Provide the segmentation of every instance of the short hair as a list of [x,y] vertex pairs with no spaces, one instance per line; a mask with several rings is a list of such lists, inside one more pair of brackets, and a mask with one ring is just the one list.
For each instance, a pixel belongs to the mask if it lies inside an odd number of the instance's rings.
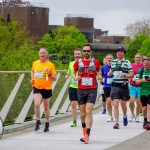
[[81,51],[81,49],[80,48],[76,48],[75,47],[74,52],[77,51]]
[[39,53],[40,55],[40,50],[44,49],[46,52],[46,53],[48,57],[48,52],[46,48],[45,47],[41,47],[43,48],[40,48]]
[[150,58],[145,58],[144,57],[143,62],[146,61],[150,61]]
[[140,55],[143,60],[143,55],[140,53],[136,53],[135,56],[138,55]]
[[108,56],[111,56],[113,59],[113,55],[111,54],[107,54],[105,58]]
[[93,51],[92,46],[90,43],[85,43],[82,48],[86,46],[89,46],[91,51],[92,49]]

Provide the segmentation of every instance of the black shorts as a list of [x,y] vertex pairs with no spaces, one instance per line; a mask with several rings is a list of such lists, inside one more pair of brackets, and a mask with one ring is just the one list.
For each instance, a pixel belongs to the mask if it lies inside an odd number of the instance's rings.
[[93,89],[82,90],[81,88],[81,90],[79,89],[77,90],[78,100],[78,104],[80,105],[88,103],[93,103],[94,105],[97,97],[97,88]]
[[47,99],[51,97],[52,95],[52,89],[48,90],[42,89],[38,89],[34,87],[33,92],[35,94],[40,93],[41,94],[43,99]]
[[112,86],[111,89],[110,96],[112,100],[117,99],[123,100],[124,101],[128,101],[130,98],[128,86],[124,87],[120,87]]
[[140,99],[141,99],[142,106],[147,106],[148,103],[150,106],[150,95],[146,96],[145,95],[141,95]]
[[109,87],[104,87],[104,92],[105,98],[111,97],[110,96],[111,88]]
[[77,92],[77,88],[75,88],[69,87],[68,91],[69,93],[69,97],[70,101],[78,101]]
[[102,102],[105,102],[106,100],[105,95],[103,94],[101,94],[102,98]]

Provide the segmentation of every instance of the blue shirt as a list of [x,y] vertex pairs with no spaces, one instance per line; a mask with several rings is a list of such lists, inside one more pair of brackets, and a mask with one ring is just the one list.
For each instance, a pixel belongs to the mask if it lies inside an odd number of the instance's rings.
[[109,67],[107,63],[106,65],[105,65],[101,68],[101,72],[103,77],[104,85],[104,87],[110,87],[111,89],[112,83],[113,75],[109,76],[107,76],[107,74],[109,71],[111,67],[110,65]]

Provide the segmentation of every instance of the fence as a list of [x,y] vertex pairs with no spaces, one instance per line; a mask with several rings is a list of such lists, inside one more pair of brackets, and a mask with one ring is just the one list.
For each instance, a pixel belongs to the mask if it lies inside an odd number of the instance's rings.
[[[30,71],[0,71],[0,95],[1,99],[0,108],[0,117],[1,117],[3,121],[5,126],[11,125],[24,124],[24,126],[27,122],[31,122],[34,120],[34,116],[33,97],[32,88],[29,82],[30,80]],[[55,116],[60,114],[64,114],[69,111],[70,111],[70,103],[68,95],[68,91],[69,79],[65,80],[64,77],[65,72],[66,74],[66,70],[57,70],[57,80],[53,83],[52,88],[53,92],[53,96],[51,97],[50,104],[51,114],[50,112],[51,117],[55,117]],[[43,109],[43,103],[41,103],[40,110],[41,114],[41,118],[44,117],[43,114],[44,110]]]

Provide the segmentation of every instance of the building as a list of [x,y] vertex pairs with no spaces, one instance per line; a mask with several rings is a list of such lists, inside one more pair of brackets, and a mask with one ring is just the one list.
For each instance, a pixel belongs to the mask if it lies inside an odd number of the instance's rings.
[[0,7],[0,14],[6,19],[10,19],[8,20],[14,19],[18,21],[20,26],[20,27],[24,27],[28,30],[30,35],[31,35],[37,39],[41,38],[44,34],[49,32],[49,26],[48,28],[49,18],[49,8],[35,7],[31,6],[21,7],[12,7],[9,6],[5,7]]
[[82,16],[78,17],[71,15],[67,15],[64,19],[64,25],[73,26],[74,26],[79,29],[81,33],[83,33],[86,37],[89,43],[93,43],[94,35],[94,26],[93,28],[94,22],[94,18],[91,18],[87,16],[86,17]]
[[122,42],[126,37],[129,41],[130,39],[130,37],[128,36],[109,36],[105,35],[107,36],[103,35],[105,36],[101,35],[103,36],[98,37],[100,43],[107,43],[114,44],[118,44],[122,43]]

